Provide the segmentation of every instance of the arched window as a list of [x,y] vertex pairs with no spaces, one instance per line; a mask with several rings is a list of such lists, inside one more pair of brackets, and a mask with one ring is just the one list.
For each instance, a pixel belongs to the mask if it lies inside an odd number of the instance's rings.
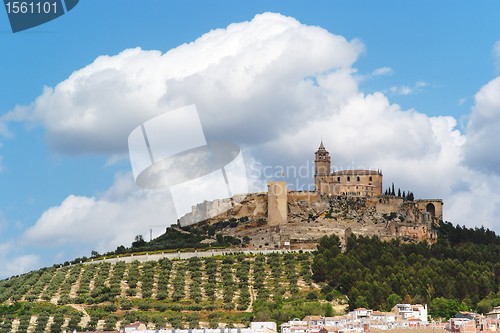
[[341,177],[337,177],[337,181],[340,182],[341,181]]
[[357,179],[358,183],[360,181],[360,177],[358,175]]
[[372,180],[372,176],[370,176],[369,179],[370,183]]
[[350,177],[348,175],[347,179],[348,183],[350,181]]
[[426,211],[433,217],[435,217],[435,207],[433,203],[428,203],[426,207]]

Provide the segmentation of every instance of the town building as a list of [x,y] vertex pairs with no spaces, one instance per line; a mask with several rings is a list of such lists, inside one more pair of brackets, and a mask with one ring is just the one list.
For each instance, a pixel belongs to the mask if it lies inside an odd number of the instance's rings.
[[341,316],[328,317],[314,316],[306,316],[302,320],[297,318],[281,325],[281,333],[326,333],[333,332],[338,333],[365,332],[372,328],[383,330],[395,329],[424,328],[429,325],[427,317],[427,305],[397,304],[390,312],[372,311],[374,310],[363,308],[357,308],[345,315]]
[[500,306],[495,306],[492,311],[488,312],[485,316],[486,316],[486,324],[493,330],[500,331]]
[[417,322],[423,324],[428,324],[428,313],[426,304],[423,305],[419,304],[414,305],[408,304],[396,304],[391,311],[395,313],[401,321],[407,321],[409,325],[413,324],[414,326]]
[[500,306],[499,306],[492,308],[492,311],[488,312],[486,315],[487,318],[490,319],[500,320]]

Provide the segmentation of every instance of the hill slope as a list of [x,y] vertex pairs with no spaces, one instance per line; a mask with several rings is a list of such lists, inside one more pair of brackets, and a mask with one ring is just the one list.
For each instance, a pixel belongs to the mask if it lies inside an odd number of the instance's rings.
[[[265,316],[257,313],[259,305],[271,299],[285,301],[298,308],[309,306],[303,313],[314,309],[316,313],[324,312],[324,305],[316,301],[319,289],[312,281],[311,265],[313,257],[308,253],[288,253],[255,256],[242,254],[205,258],[191,258],[187,260],[173,260],[163,259],[159,261],[123,263],[79,264],[65,267],[44,269],[0,282],[0,299],[3,304],[0,308],[2,323],[0,332],[59,332],[64,329],[93,330],[111,330],[137,320],[148,323],[150,327],[218,327],[219,323],[247,325],[253,318]],[[312,302],[304,302],[307,296]]]

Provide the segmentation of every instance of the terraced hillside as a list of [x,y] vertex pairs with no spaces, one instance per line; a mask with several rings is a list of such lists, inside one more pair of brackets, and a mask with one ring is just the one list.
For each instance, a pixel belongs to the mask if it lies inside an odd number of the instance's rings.
[[324,311],[324,305],[316,300],[321,294],[311,278],[311,255],[307,253],[285,253],[287,254],[247,255],[242,254],[184,260],[167,260],[111,264],[107,263],[84,265],[80,264],[58,268],[49,268],[0,281],[0,318],[1,322],[0,333],[51,332],[60,332],[64,330],[113,330],[137,320],[148,323],[150,327],[217,327],[221,325],[245,325],[253,319],[265,319],[266,313],[259,313],[259,305],[270,301],[289,302],[291,307],[308,303],[307,311],[316,308],[318,312]]

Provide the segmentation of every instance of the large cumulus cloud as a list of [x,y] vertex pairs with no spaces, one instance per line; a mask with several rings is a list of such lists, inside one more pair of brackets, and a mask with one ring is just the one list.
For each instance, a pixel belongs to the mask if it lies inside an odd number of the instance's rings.
[[131,130],[144,121],[169,109],[190,104],[197,104],[208,137],[228,136],[237,141],[254,143],[266,140],[282,128],[295,127],[307,118],[320,115],[320,111],[326,111],[322,103],[338,105],[356,89],[350,68],[362,50],[362,45],[355,40],[350,42],[321,28],[302,25],[294,19],[276,14],[267,13],[257,16],[250,22],[239,23],[207,33],[191,43],[182,45],[165,53],[131,48],[113,56],[101,56],[84,68],[78,70],[53,88],[47,87],[30,107],[17,108],[3,119],[27,120],[45,127],[49,145],[57,151],[69,154],[94,153],[113,153],[126,151],[126,139]]

